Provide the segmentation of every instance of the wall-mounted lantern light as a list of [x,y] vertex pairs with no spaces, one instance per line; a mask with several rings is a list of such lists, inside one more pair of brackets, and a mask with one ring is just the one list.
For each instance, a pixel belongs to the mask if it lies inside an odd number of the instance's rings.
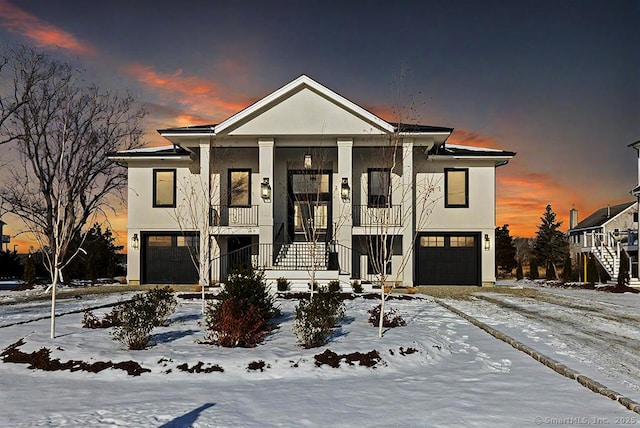
[[347,203],[350,199],[350,188],[348,182],[348,178],[343,176],[341,186],[341,192],[340,192],[342,200]]
[[136,233],[132,236],[131,241],[131,247],[136,250],[139,248],[139,241],[138,234]]
[[264,177],[262,182],[261,185],[261,196],[264,202],[270,202],[271,200],[271,196],[272,192],[268,177]]
[[491,242],[490,238],[488,234],[485,234],[484,237],[484,247],[485,251],[489,251],[491,247]]
[[303,163],[304,169],[310,169],[312,166],[312,155],[309,153],[305,153]]

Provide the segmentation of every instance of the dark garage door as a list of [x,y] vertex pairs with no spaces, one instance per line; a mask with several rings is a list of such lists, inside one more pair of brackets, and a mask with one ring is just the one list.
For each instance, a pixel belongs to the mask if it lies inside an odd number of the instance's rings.
[[480,285],[480,233],[425,233],[418,235],[416,243],[416,284],[421,285]]
[[199,244],[198,236],[194,234],[184,235],[180,233],[168,234],[148,234],[142,233],[143,243],[142,249],[143,265],[143,283],[150,284],[193,284],[198,283],[198,271],[192,260],[189,250],[197,252]]

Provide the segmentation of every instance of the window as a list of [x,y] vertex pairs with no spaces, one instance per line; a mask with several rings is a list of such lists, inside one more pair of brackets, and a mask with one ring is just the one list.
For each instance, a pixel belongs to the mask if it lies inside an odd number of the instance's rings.
[[176,170],[159,170],[153,170],[153,207],[176,207]]
[[468,169],[461,169],[447,168],[445,171],[445,207],[450,208],[468,208],[469,204],[468,197]]
[[390,170],[381,168],[368,168],[368,206],[373,207],[388,207],[390,204],[391,195],[390,178]]
[[421,237],[420,238],[420,246],[423,247],[444,247],[445,245],[444,238],[446,237],[442,236],[423,236]]
[[251,182],[251,169],[239,169],[237,170],[229,170],[229,206],[234,207],[249,207],[251,203]]
[[450,247],[475,247],[475,237],[473,236],[451,236],[450,239]]

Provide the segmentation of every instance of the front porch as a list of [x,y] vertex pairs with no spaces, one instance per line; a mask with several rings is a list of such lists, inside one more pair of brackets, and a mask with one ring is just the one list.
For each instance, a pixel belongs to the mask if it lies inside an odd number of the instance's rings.
[[[379,275],[368,273],[367,254],[336,243],[316,242],[300,242],[291,241],[272,244],[252,244],[227,253],[215,258],[211,261],[211,283],[224,283],[225,278],[235,269],[250,266],[254,269],[263,271],[268,285],[275,291],[278,278],[284,278],[290,282],[290,291],[308,291],[311,283],[315,282],[320,286],[325,286],[331,281],[339,281],[342,290],[350,292],[352,281],[359,281],[365,289],[369,289],[380,284]],[[392,276],[388,275],[390,281]]]
[[[591,253],[603,269],[609,275],[611,282],[617,282],[619,271],[621,257],[627,257],[629,264],[630,287],[640,287],[637,232],[633,231],[624,231],[610,232],[606,233],[593,231],[584,231],[582,234],[581,244],[578,249],[579,253],[583,255]],[[586,274],[586,263],[581,261],[583,268],[581,276],[584,281]]]

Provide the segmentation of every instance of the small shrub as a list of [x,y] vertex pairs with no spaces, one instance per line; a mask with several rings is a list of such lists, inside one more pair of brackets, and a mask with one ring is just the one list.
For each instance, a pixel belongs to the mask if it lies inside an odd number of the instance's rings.
[[269,293],[266,286],[263,272],[257,271],[250,267],[234,270],[227,278],[224,289],[217,295],[218,305],[221,305],[227,298],[234,298],[238,301],[243,302],[245,311],[252,306],[259,310],[263,318],[267,321],[272,318],[280,315],[280,311],[275,302],[275,296]]
[[363,289],[362,284],[358,281],[356,280],[351,283],[352,289],[354,293],[362,293]]
[[84,312],[82,324],[83,328],[97,329],[100,328],[107,328],[121,324],[118,317],[118,311],[114,309],[111,313],[105,314],[104,318],[100,319],[88,310]]
[[333,280],[328,282],[328,290],[333,293],[337,293],[341,291],[341,289],[340,282],[337,280]]
[[275,305],[275,297],[267,291],[263,273],[249,268],[237,270],[228,276],[224,290],[217,295],[217,302],[208,304],[206,315],[206,340],[217,345],[227,347],[255,347],[271,329],[270,319],[279,315],[281,311]]
[[207,334],[204,340],[224,347],[255,347],[263,338],[270,328],[268,322],[264,319],[260,310],[254,306],[246,307],[246,302],[233,297],[225,299],[221,304],[210,304],[207,308],[206,316],[205,320],[207,325]]
[[290,281],[283,277],[281,277],[277,279],[277,290],[281,292],[284,292],[288,290],[290,285]]
[[173,294],[173,290],[168,286],[161,288],[155,288],[148,291],[146,297],[151,305],[155,307],[155,311],[154,326],[162,326],[167,324],[168,318],[172,314],[173,314],[177,305],[177,300]]
[[112,334],[113,339],[127,345],[128,349],[135,350],[144,349],[150,340],[150,334],[154,326],[154,322],[156,318],[156,308],[144,294],[138,294],[130,300],[119,305],[118,312],[118,317],[120,325],[114,327]]
[[[392,328],[402,326],[406,326],[406,321],[399,315],[395,309],[391,308],[384,313],[383,320],[383,327]],[[381,308],[381,304],[378,304],[377,306],[367,312],[371,315],[370,316],[368,322],[375,326],[379,326]]]
[[314,281],[308,284],[309,290],[318,291],[319,287],[319,286],[317,281]]
[[324,345],[330,336],[333,328],[339,320],[343,318],[345,313],[345,309],[339,295],[321,288],[310,300],[301,300],[295,311],[295,319],[293,329],[300,345],[306,348],[318,347]]

